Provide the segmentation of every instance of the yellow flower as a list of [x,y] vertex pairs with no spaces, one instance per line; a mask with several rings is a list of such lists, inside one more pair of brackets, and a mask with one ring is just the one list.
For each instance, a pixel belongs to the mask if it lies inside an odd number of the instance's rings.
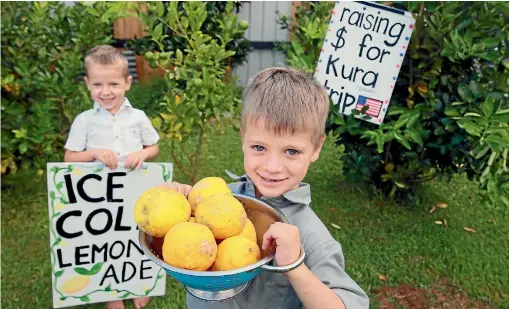
[[81,168],[74,168],[73,173],[74,175],[79,177],[83,176],[83,172]]
[[63,248],[67,247],[68,243],[65,241],[61,241],[60,243],[60,247]]
[[41,169],[40,168],[37,172],[38,177],[39,176],[42,176],[44,173],[45,172]]
[[111,290],[110,295],[115,296],[117,295],[117,291],[112,291]]

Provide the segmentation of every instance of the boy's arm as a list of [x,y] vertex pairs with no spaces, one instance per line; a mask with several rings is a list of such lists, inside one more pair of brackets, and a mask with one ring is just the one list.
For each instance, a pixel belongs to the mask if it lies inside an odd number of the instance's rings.
[[344,259],[340,244],[334,240],[330,240],[314,249],[306,258],[306,263],[291,271],[285,274],[305,307],[309,309],[316,308],[342,308],[369,309],[369,299],[365,292],[359,286],[344,270]]
[[146,160],[151,160],[155,158],[158,155],[159,151],[159,146],[156,144],[148,146],[144,146],[144,149],[142,150],[145,154],[146,156]]
[[285,275],[290,282],[298,297],[302,303],[304,308],[311,309],[315,308],[318,309],[347,309],[340,297],[336,294],[311,272],[309,268],[305,264],[301,264],[299,267],[285,274]]
[[[302,264],[297,268],[284,274],[291,284],[304,307],[308,309],[317,309],[338,308],[343,309],[347,308],[364,309],[369,309],[369,300],[366,294],[344,271],[344,260],[340,244],[332,238],[310,249],[306,258],[306,264]],[[277,222],[271,225],[263,237],[262,250],[270,249],[275,243],[276,247],[275,260],[278,266],[289,265],[298,259],[300,252],[300,234],[297,226]]]
[[94,156],[91,151],[74,151],[67,149],[65,151],[64,158],[64,162],[90,162],[95,160]]

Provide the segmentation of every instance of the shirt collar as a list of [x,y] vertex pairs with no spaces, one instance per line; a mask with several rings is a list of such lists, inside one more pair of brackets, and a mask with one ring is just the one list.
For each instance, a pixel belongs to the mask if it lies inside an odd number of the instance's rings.
[[[298,188],[289,191],[285,193],[278,197],[263,197],[259,198],[280,206],[288,206],[294,204],[300,204],[309,205],[311,202],[311,196],[310,185],[306,183],[301,182]],[[255,196],[255,188],[254,184],[247,174],[240,176],[234,174],[227,170],[225,171],[230,178],[231,178],[237,181],[241,181],[246,182],[245,193],[251,196]]]
[[[119,109],[119,111],[123,109],[124,108],[132,108],[132,106],[127,97],[126,98],[125,96],[124,101]],[[102,108],[100,104],[95,101],[94,102],[93,109],[97,112],[99,112],[101,108]]]

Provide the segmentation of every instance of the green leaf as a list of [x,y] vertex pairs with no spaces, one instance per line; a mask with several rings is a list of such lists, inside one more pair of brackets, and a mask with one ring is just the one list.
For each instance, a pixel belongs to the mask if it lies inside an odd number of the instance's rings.
[[55,199],[55,192],[53,191],[50,192],[50,197],[53,199]]
[[97,274],[101,269],[104,263],[105,262],[100,262],[102,263],[98,263],[94,265],[91,269],[88,274],[89,275],[91,276]]
[[394,136],[400,144],[401,144],[406,148],[409,150],[411,150],[412,149],[407,139],[399,132],[394,132]]
[[176,57],[178,62],[182,62],[183,60],[183,54],[181,50],[179,49],[177,49],[176,53]]
[[52,217],[53,218],[55,218],[59,216],[60,214],[61,216],[61,212],[59,212],[55,213]]
[[478,125],[471,121],[467,120],[460,120],[459,122],[458,120],[458,125],[462,128],[466,130],[470,135],[479,136],[480,138],[481,134],[481,131]]
[[85,296],[80,297],[80,300],[84,302],[89,302],[90,301],[89,297],[85,295]]
[[470,89],[474,97],[478,98],[479,97],[482,95],[482,89],[481,85],[477,82],[473,80],[472,80],[469,85],[469,89]]
[[488,161],[488,166],[491,166],[496,158],[497,158],[498,154],[499,153],[493,152],[492,153]]
[[493,113],[494,111],[495,104],[495,100],[493,97],[489,96],[488,96],[482,105],[482,109],[485,116],[489,118]]
[[61,243],[62,240],[59,236],[55,242],[54,242],[53,246],[56,246]]
[[416,143],[422,146],[423,144],[423,140],[421,135],[417,129],[413,128],[407,128],[407,130],[406,130],[411,140]]
[[152,34],[153,40],[157,42],[158,41],[159,41],[162,35],[162,29],[163,25],[164,24],[160,23],[154,28],[154,30]]
[[502,110],[497,112],[490,117],[490,120],[495,121],[502,123],[509,123],[509,109],[505,109],[507,110]]
[[458,88],[458,93],[462,99],[468,102],[472,102],[473,100],[473,95],[471,91],[465,84],[461,84]]
[[110,284],[105,288],[105,292],[106,290],[107,292],[111,291],[111,284]]
[[57,189],[61,189],[63,186],[64,182],[59,182],[56,186]]
[[482,157],[488,152],[490,148],[489,146],[485,146],[475,157],[476,160],[481,158]]
[[89,270],[88,270],[85,268],[80,267],[76,267],[75,269],[74,267],[74,271],[79,274],[84,275],[89,275]]
[[493,152],[502,152],[504,147],[508,147],[508,146],[505,140],[501,138],[491,135],[485,139],[485,140],[491,148]]
[[60,198],[60,202],[64,204],[65,205],[70,203],[62,198]]
[[54,273],[54,274],[56,278],[61,277],[64,272],[64,270],[61,270]]
[[162,2],[161,1],[157,1],[156,3],[155,1],[156,8],[156,12],[158,17],[161,18],[164,14],[164,6]]
[[118,297],[121,299],[129,297],[131,294],[132,293],[126,292],[126,293]]

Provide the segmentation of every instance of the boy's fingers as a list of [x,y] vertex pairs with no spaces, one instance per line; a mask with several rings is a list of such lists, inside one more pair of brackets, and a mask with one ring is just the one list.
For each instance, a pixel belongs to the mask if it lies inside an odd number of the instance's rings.
[[137,166],[136,167],[136,171],[139,171],[141,168],[143,164],[143,161],[141,160],[139,160]]

